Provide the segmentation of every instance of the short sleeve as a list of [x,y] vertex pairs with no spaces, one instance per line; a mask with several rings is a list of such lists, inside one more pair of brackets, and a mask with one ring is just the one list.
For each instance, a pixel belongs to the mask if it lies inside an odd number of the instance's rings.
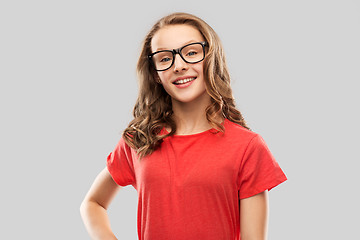
[[262,192],[266,190],[270,190],[281,183],[287,180],[287,178],[272,154],[268,148],[263,138],[258,134],[251,139],[246,149],[243,157],[240,164],[239,175],[238,174],[239,199],[247,198]]
[[118,185],[122,186],[126,186],[135,183],[135,176],[133,163],[132,158],[131,148],[126,144],[122,137],[113,151],[108,155],[107,160],[107,168],[113,179]]

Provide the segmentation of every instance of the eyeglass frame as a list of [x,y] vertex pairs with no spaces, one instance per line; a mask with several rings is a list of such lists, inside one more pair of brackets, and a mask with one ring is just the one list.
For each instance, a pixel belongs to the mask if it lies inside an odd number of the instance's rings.
[[[194,64],[203,61],[205,58],[205,47],[208,46],[207,42],[203,41],[205,42],[195,42],[187,44],[179,48],[170,50],[163,50],[157,51],[148,55],[148,58],[151,63],[156,71],[165,71],[169,69],[174,65],[176,54],[179,54],[182,59],[185,62],[190,64]],[[203,57],[201,60],[194,62],[189,62],[183,57],[181,53],[182,49],[190,45],[194,45],[192,44],[200,44],[202,45],[203,53]],[[153,55],[154,55],[160,52],[171,52],[173,56],[172,62],[170,66],[168,68],[161,70],[157,70],[154,62],[152,59]]]

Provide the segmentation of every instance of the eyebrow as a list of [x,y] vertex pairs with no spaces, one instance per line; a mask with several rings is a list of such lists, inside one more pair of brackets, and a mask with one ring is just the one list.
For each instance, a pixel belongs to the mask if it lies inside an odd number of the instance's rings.
[[[198,40],[192,40],[185,42],[182,46],[178,47],[180,48],[188,44],[192,43],[199,42]],[[163,50],[171,50],[173,49],[165,48],[158,48],[153,52],[155,52]],[[200,42],[202,42],[201,40]],[[177,49],[176,47],[175,49]]]

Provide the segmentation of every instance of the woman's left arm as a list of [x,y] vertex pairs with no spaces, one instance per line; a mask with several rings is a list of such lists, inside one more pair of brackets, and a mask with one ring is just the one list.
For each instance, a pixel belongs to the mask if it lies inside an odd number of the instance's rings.
[[240,199],[240,218],[241,240],[267,240],[268,214],[268,190],[248,198]]

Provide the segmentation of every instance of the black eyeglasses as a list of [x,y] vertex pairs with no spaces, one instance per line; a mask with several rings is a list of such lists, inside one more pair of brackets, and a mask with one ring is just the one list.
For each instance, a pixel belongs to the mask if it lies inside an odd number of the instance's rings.
[[194,64],[202,61],[205,57],[205,46],[207,46],[207,42],[197,42],[195,43],[191,43],[184,46],[180,48],[171,50],[163,50],[152,53],[147,56],[154,67],[156,71],[164,71],[172,67],[174,63],[175,57],[178,53],[182,59],[187,63]]

